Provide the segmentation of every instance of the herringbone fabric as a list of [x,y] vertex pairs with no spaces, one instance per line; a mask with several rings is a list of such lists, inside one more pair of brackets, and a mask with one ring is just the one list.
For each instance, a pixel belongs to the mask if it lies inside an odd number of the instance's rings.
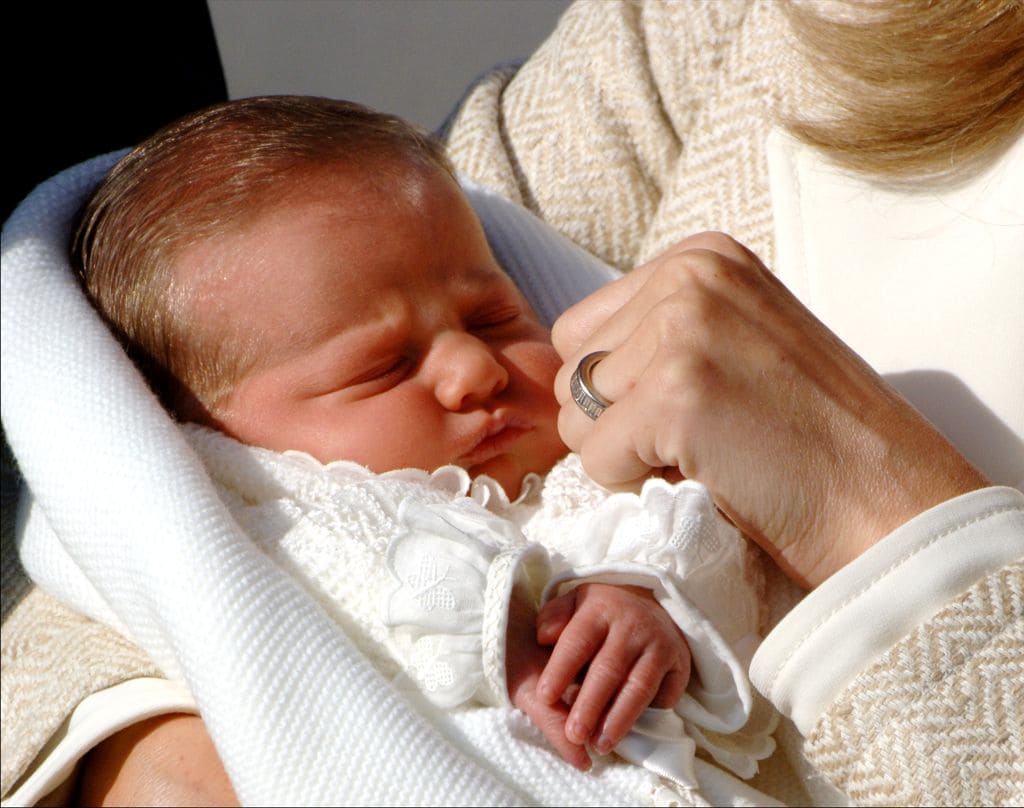
[[852,683],[819,722],[808,740],[806,752],[823,772],[861,805],[1024,805],[1024,747],[1019,733],[1000,733],[997,728],[1024,727],[1024,561],[987,576],[894,647]]
[[569,8],[557,32],[510,80],[507,72],[497,74],[471,92],[449,135],[449,150],[458,169],[508,198],[524,204],[589,251],[623,270],[657,254],[684,236],[705,230],[724,230],[746,243],[771,266],[774,250],[765,143],[771,125],[802,91],[785,77],[795,75],[784,21],[774,3],[723,2],[703,3],[580,3]]
[[85,696],[129,679],[162,675],[144,653],[112,629],[75,614],[38,588],[33,588],[13,609],[4,621],[2,652],[0,659],[0,710],[3,716],[0,727],[3,749],[0,792],[6,795],[44,744]]

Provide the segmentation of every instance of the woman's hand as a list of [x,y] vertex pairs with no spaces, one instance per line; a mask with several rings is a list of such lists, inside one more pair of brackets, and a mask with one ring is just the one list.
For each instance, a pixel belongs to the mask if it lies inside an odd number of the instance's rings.
[[172,714],[158,716],[128,727],[97,746],[85,759],[79,782],[79,805],[209,806],[238,806],[239,802],[202,719],[195,715]]
[[[721,510],[747,535],[759,543],[790,576],[805,586],[815,586],[901,524],[935,504],[989,483],[932,425],[806,309],[746,248],[723,234],[707,233],[691,237],[570,309],[555,323],[553,339],[565,363],[556,380],[556,393],[562,406],[558,428],[567,444],[581,454],[585,468],[596,481],[611,486],[630,486],[657,469],[671,469],[707,485]],[[600,350],[610,351],[591,374],[595,389],[613,404],[592,422],[569,396],[569,377],[583,355]]]

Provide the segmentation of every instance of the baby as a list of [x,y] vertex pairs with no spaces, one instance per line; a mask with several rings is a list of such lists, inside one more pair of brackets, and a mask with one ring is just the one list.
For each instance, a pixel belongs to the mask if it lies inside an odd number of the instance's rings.
[[[716,516],[707,493],[654,480],[642,497],[609,494],[588,483],[559,438],[553,380],[561,362],[544,327],[497,261],[439,145],[403,121],[343,101],[278,96],[231,102],[196,113],[161,131],[121,161],[89,201],[73,248],[87,293],[170,411],[190,428],[186,430],[240,525],[314,591],[384,673],[406,673],[434,704],[449,708],[474,700],[520,706],[568,762],[588,769],[587,744],[603,755],[622,742],[646,709],[691,702],[686,727],[717,759],[715,734],[739,729],[752,709],[747,694],[742,719],[696,720],[704,708],[687,693],[691,653],[678,624],[705,631],[690,602],[674,586],[687,572],[722,579],[722,568],[675,550],[688,524],[709,546],[733,543],[723,555],[742,588],[742,543]],[[733,770],[749,777],[749,763],[770,753],[769,722],[762,721],[746,751],[727,743]],[[585,521],[565,506],[568,487],[589,510]],[[655,539],[646,505],[660,502],[662,524]],[[749,619],[729,639],[749,644]],[[696,665],[702,679],[715,677],[714,664]],[[714,690],[709,681],[694,681],[689,690]]]

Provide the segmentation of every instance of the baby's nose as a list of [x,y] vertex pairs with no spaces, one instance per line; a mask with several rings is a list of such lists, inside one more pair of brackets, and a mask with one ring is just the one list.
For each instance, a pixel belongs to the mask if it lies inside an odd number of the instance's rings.
[[449,411],[458,411],[481,404],[505,389],[509,380],[508,372],[488,345],[470,334],[451,334],[445,340],[436,357],[437,365],[436,395],[439,402]]

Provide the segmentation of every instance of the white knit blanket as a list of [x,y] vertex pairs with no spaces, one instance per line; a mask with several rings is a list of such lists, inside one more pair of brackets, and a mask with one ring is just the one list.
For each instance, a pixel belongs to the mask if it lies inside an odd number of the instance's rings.
[[[43,587],[82,612],[117,628],[147,651],[168,676],[185,682],[193,693],[239,795],[245,804],[623,804],[657,801],[657,783],[648,774],[649,794],[637,794],[638,774],[611,767],[586,776],[559,762],[522,715],[510,710],[480,710],[460,722],[412,706],[377,674],[323,610],[252,543],[230,516],[194,453],[80,292],[66,260],[69,225],[82,200],[118,155],[107,155],[71,169],[38,188],[5,224],[2,250],[2,417],[8,438],[32,496],[26,498],[21,550],[27,569]],[[613,276],[607,269],[528,214],[478,189],[467,188],[497,254],[546,320]]]

